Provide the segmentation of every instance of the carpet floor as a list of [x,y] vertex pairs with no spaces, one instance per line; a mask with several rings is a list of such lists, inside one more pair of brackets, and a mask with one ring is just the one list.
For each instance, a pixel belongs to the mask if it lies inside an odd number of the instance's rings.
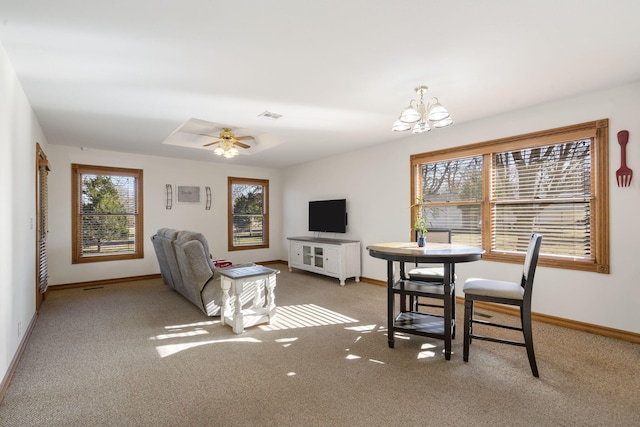
[[[296,270],[290,273],[285,265],[270,265],[280,270],[275,291],[278,317],[271,325],[256,325],[237,335],[217,318],[209,318],[158,279],[49,292],[0,409],[0,426],[385,426],[394,425],[423,426],[438,425],[461,426],[640,426],[640,346],[542,323],[534,323],[534,336],[540,379],[532,377],[524,348],[473,341],[469,363],[462,362],[462,306],[458,306],[459,327],[450,362],[443,358],[443,341],[398,333],[394,349],[387,346],[386,288],[350,280],[341,288],[336,280]],[[509,320],[509,316],[485,311],[485,316]]]

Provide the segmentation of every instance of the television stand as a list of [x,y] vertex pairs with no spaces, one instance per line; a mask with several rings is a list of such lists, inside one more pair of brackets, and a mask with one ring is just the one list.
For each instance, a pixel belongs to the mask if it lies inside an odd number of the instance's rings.
[[344,287],[346,278],[355,277],[355,282],[359,282],[361,273],[360,250],[360,241],[299,236],[300,237],[288,237],[289,242],[289,251],[288,264],[290,272],[295,268],[340,279],[340,285]]

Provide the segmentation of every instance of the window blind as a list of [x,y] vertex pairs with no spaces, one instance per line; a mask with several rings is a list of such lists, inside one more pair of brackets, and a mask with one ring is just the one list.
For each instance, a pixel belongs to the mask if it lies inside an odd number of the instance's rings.
[[421,196],[423,203],[423,210],[427,219],[427,228],[444,229],[451,229],[451,239],[453,243],[462,243],[480,246],[481,240],[482,165],[483,161],[482,155],[463,158],[422,164],[420,170],[421,179],[420,180]]
[[142,201],[142,184],[143,170],[72,164],[74,190],[73,195],[73,263],[140,258],[144,256],[142,237],[143,224]]
[[81,174],[82,194],[80,201],[80,223],[82,232],[81,249],[83,256],[95,256],[136,253],[136,244],[135,226],[138,210],[136,191],[137,186],[136,177],[109,175]]
[[592,206],[591,159],[592,139],[584,139],[564,143],[497,153],[493,156],[492,179],[492,229],[491,244],[494,251],[525,253],[532,231],[545,235],[541,253],[549,255],[587,259],[592,259],[591,210]]
[[[432,210],[432,224],[444,228],[448,225],[453,229],[452,242],[466,243],[456,239],[474,229],[471,224],[477,220],[473,213],[462,214],[460,207],[480,205],[481,239],[477,245],[485,249],[484,259],[492,261],[522,263],[531,232],[538,232],[544,235],[538,265],[555,268],[564,268],[608,274],[610,257],[609,242],[609,125],[608,118],[460,146],[411,155],[411,200],[414,205],[416,198],[423,198],[425,207]],[[462,169],[469,169],[468,175],[464,175]],[[414,208],[411,215],[412,226],[414,221]],[[475,178],[481,174],[481,181]]]
[[268,194],[268,180],[228,177],[228,217],[229,221],[228,238],[228,250],[237,250],[269,247]]
[[48,268],[47,245],[48,221],[48,176],[49,166],[48,161],[44,157],[44,153],[40,152],[38,160],[38,168],[39,190],[38,200],[39,204],[39,213],[37,233],[38,247],[38,285],[40,293],[45,293],[48,287]]

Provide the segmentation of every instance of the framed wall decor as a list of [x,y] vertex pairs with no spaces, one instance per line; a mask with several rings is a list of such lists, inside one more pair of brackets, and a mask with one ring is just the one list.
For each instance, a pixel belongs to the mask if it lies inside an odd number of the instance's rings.
[[190,204],[192,205],[197,204],[201,204],[201,187],[197,185],[183,185],[177,184],[176,187],[176,200],[175,200],[177,204]]

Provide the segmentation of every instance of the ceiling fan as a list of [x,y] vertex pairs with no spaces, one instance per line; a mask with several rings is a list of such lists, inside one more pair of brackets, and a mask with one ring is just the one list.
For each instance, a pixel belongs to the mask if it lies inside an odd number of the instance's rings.
[[[251,148],[251,146],[239,141],[243,140],[256,139],[252,136],[240,136],[236,137],[230,128],[223,128],[218,137],[217,135],[218,140],[203,145],[204,148],[215,144],[219,144],[214,151],[214,154],[226,157],[227,158],[231,158],[239,154],[239,150],[235,146],[245,149]],[[200,135],[214,137],[216,136],[205,134]]]

